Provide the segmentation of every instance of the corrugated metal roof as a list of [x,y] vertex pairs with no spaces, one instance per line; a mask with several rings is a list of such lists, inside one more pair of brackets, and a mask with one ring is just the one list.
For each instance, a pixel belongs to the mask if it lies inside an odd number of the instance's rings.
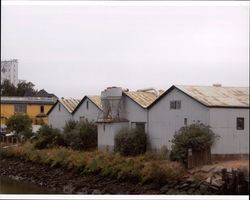
[[102,110],[101,97],[97,95],[93,95],[95,96],[87,96],[94,104]]
[[146,108],[151,104],[159,97],[165,92],[163,90],[159,90],[159,94],[158,97],[155,93],[151,92],[144,92],[132,91],[124,92],[125,94],[137,103],[144,108]]
[[176,87],[182,91],[195,99],[203,104],[207,106],[232,107],[249,107],[249,87],[233,87],[211,86],[189,86],[177,85]]
[[79,99],[75,99],[71,98],[69,99],[61,98],[59,101],[71,114],[72,112],[76,107],[80,101]]

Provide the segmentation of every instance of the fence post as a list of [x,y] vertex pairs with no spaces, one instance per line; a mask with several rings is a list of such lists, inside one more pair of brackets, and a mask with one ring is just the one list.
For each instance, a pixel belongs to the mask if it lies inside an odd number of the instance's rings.
[[194,168],[193,167],[193,161],[192,150],[190,147],[188,150],[188,169]]

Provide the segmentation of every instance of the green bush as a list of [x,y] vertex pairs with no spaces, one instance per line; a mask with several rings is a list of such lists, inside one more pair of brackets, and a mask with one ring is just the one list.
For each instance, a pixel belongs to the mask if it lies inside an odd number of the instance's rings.
[[37,149],[41,149],[50,148],[58,146],[65,146],[65,143],[62,134],[61,134],[59,129],[55,129],[50,126],[46,125],[44,125],[38,130],[37,135],[34,139],[35,145],[33,146]]
[[18,114],[11,116],[7,121],[6,126],[7,124],[7,130],[11,131],[15,131],[18,135],[19,134],[23,132],[28,131],[30,132],[32,129],[32,119],[30,119],[28,115],[25,115]]
[[34,134],[31,129],[27,129],[29,130],[23,131],[21,132],[20,135],[22,138],[22,139],[24,142],[30,139],[34,136]]
[[77,127],[78,126],[78,122],[73,120],[68,120],[65,124],[64,129],[63,127],[63,132],[66,133],[70,132],[71,131]]
[[126,156],[130,156],[129,155],[133,156],[145,153],[146,152],[147,144],[147,137],[143,129],[137,128],[124,128],[120,130],[115,137],[115,146],[114,150],[122,155]]
[[64,129],[64,138],[66,145],[75,150],[84,150],[93,149],[97,147],[97,126],[92,122],[87,121],[89,120],[84,120],[83,122],[77,123],[73,121],[68,122],[65,126]]
[[214,133],[209,126],[207,126],[201,123],[197,123],[187,126],[183,126],[185,127],[180,128],[178,132],[176,132],[172,141],[173,144],[171,153],[170,154],[170,159],[175,161],[179,161],[185,165],[187,165],[187,161],[188,151],[190,148],[195,151],[203,151],[210,148],[213,144],[214,143],[217,136]]
[[132,157],[125,157],[118,154],[112,154],[103,152],[93,151],[89,152],[85,151],[76,151],[65,147],[38,150],[34,148],[34,143],[26,142],[27,143],[7,147],[9,148],[0,148],[0,156],[5,157],[15,157],[20,158],[37,163],[48,165],[52,167],[57,166],[72,170],[81,174],[98,174],[112,178],[123,180],[130,180],[143,183],[157,183],[164,184],[168,181],[177,180],[181,180],[185,175],[185,171],[179,163],[166,160],[156,160],[158,159],[151,160],[144,155]]

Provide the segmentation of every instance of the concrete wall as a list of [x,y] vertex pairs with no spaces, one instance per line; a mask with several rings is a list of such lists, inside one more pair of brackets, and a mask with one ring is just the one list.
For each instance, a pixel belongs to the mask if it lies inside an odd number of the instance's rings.
[[[175,132],[179,130],[184,124],[184,118],[187,118],[187,125],[191,124],[198,121],[205,124],[209,124],[209,109],[197,102],[192,99],[178,90],[174,88],[169,94],[165,96],[152,107],[149,111],[149,136],[151,144],[152,149],[160,149],[165,144],[169,150],[171,149],[173,136]],[[170,109],[170,100],[181,100],[181,109]]]
[[[212,129],[216,134],[220,136],[220,137],[215,144],[212,149],[211,148],[213,154],[249,154],[249,109],[243,109],[217,108],[211,108],[210,111],[210,125]],[[237,130],[236,123],[237,116],[238,117],[243,117],[244,119],[244,130]]]
[[98,149],[100,150],[104,150],[108,149],[109,151],[113,151],[114,149],[114,140],[115,136],[119,130],[120,130],[124,127],[128,127],[129,125],[129,123],[127,122],[119,122],[114,123],[99,123],[97,124],[98,130]]
[[[101,114],[101,110],[93,103],[88,99],[85,99],[85,100],[73,115],[73,119],[76,121],[79,121],[81,117],[83,117],[87,119],[89,120],[87,121],[92,121],[96,122],[100,114]],[[88,103],[88,110],[87,107],[87,101]]]
[[[57,128],[61,130],[63,130],[63,128],[68,120],[73,119],[72,116],[60,102],[59,102],[49,114],[48,118],[48,122],[53,128]],[[59,109],[59,103],[60,105],[60,112]]]

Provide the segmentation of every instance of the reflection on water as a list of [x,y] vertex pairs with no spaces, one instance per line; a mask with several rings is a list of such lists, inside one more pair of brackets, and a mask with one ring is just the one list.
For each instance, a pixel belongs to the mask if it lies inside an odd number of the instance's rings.
[[52,194],[54,193],[49,191],[45,188],[39,187],[32,184],[26,183],[22,183],[24,182],[14,180],[4,176],[0,176],[0,194]]

